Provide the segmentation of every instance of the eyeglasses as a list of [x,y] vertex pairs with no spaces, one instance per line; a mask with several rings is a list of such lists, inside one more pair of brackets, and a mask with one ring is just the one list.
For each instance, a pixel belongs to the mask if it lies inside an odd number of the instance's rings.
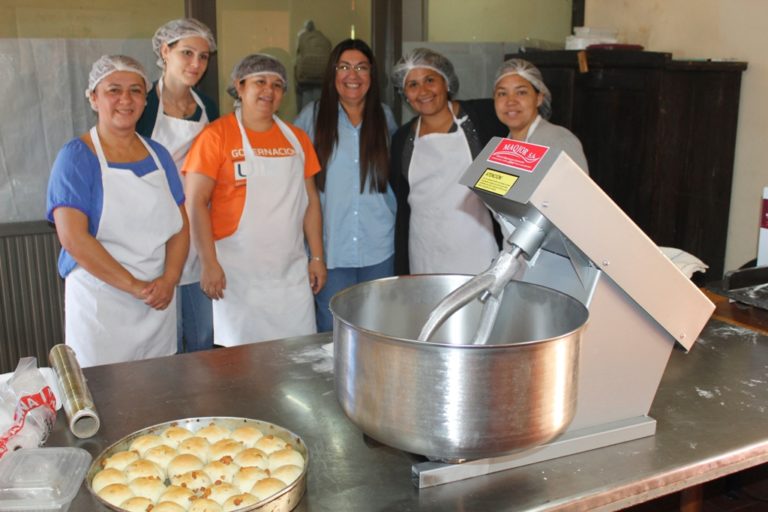
[[365,64],[356,65],[344,64],[340,64],[335,66],[335,71],[343,73],[349,73],[352,69],[357,73],[362,75],[370,73],[371,69],[369,65]]

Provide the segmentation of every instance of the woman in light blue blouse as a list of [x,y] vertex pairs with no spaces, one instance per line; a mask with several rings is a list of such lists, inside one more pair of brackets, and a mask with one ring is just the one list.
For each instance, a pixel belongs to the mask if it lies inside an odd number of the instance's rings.
[[323,212],[324,255],[328,272],[328,279],[324,288],[316,296],[318,332],[331,330],[333,326],[328,304],[334,294],[354,284],[393,275],[394,235],[396,200],[388,184],[389,168],[388,140],[397,127],[390,109],[381,103],[375,58],[369,46],[361,40],[348,39],[338,44],[329,57],[320,100],[306,105],[294,123],[307,132],[313,140],[322,169],[316,176]]

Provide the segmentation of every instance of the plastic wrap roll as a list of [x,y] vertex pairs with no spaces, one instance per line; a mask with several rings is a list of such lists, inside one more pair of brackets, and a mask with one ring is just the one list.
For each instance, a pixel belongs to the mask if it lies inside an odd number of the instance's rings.
[[89,389],[73,349],[66,345],[60,344],[54,346],[49,353],[49,362],[56,374],[61,392],[64,409],[68,420],[70,431],[77,437],[82,439],[92,437],[100,429],[100,419],[97,412]]

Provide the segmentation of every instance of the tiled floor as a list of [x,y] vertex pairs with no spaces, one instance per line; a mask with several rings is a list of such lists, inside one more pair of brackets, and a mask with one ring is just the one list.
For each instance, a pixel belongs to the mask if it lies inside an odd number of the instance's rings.
[[[704,502],[702,512],[768,512],[768,464],[744,471],[740,473],[705,484],[704,489]],[[679,494],[674,494],[640,505],[628,508],[627,512],[676,512],[680,510],[680,503]]]

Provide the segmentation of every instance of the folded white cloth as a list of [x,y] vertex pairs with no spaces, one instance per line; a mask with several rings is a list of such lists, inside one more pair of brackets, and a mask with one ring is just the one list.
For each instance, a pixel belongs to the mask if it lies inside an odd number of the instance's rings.
[[710,267],[696,257],[678,248],[664,247],[659,247],[660,250],[677,266],[679,270],[689,278],[691,278],[694,272],[704,272]]

